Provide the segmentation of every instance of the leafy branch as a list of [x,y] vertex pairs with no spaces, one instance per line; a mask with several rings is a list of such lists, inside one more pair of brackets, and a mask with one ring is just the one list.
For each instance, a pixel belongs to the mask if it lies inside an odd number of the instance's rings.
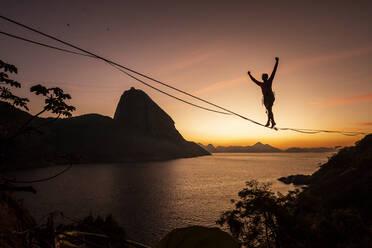
[[[34,115],[21,126],[16,133],[11,136],[8,140],[14,139],[16,137],[35,128],[29,128],[30,123],[38,117],[45,112],[50,112],[58,116],[54,119],[43,124],[49,124],[63,116],[68,118],[72,116],[72,112],[76,110],[74,106],[68,105],[65,101],[71,99],[71,96],[63,91],[61,88],[56,87],[48,88],[42,85],[38,84],[30,87],[30,92],[34,92],[36,95],[40,95],[45,97],[45,105],[41,111]],[[9,87],[20,88],[21,84],[17,81],[10,79],[8,73],[12,73],[17,74],[18,70],[16,66],[6,63],[0,60],[0,69],[4,71],[0,73],[0,100],[8,102],[15,106],[21,107],[29,111],[27,104],[30,99],[17,96],[12,93]]]
[[29,99],[20,97],[13,94],[8,87],[10,87],[21,88],[21,84],[17,81],[10,79],[8,74],[7,73],[7,72],[17,74],[18,70],[14,65],[8,64],[0,60],[0,69],[4,71],[5,72],[0,72],[0,100],[6,101],[11,103],[14,106],[18,106],[28,110],[27,104],[29,101]]

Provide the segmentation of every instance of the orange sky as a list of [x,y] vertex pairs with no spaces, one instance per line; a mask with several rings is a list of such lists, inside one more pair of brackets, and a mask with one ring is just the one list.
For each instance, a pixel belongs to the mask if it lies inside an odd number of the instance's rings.
[[[242,1],[219,3],[213,1],[176,3],[169,1],[152,2],[86,1],[57,2],[47,1],[19,1],[10,3],[1,10],[2,14],[76,44],[191,93],[260,122],[266,122],[265,110],[261,102],[261,90],[246,77],[249,69],[257,79],[264,72],[270,73],[274,64],[274,56],[280,57],[278,72],[273,84],[276,99],[273,110],[278,127],[295,127],[317,129],[348,130],[366,130],[371,133],[372,86],[371,75],[372,36],[370,16],[372,5],[370,1],[264,1],[260,2]],[[283,131],[278,132],[260,127],[236,117],[207,112],[184,104],[143,86],[103,63],[92,59],[57,52],[0,36],[1,59],[19,66],[18,78],[25,86],[19,93],[26,96],[29,86],[38,83],[61,87],[72,95],[72,102],[77,108],[75,115],[91,113],[113,116],[116,105],[123,91],[133,86],[142,89],[174,119],[177,128],[186,139],[216,145],[251,145],[258,141],[282,148],[293,146],[325,146],[350,145],[362,137],[348,137],[335,134],[323,134],[309,135]],[[21,35],[44,42],[47,40],[0,20],[0,30]],[[40,100],[32,96],[31,112],[37,112],[41,105]]]

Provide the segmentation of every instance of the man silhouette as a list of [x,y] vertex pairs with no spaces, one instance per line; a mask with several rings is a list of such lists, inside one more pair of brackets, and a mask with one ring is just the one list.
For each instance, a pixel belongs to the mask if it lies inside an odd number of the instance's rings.
[[263,82],[261,82],[257,80],[251,75],[250,71],[248,71],[248,74],[252,81],[258,85],[259,87],[260,85],[263,95],[263,102],[267,110],[268,120],[265,126],[268,127],[271,121],[271,128],[274,128],[276,124],[274,120],[273,112],[272,111],[272,107],[275,100],[274,92],[272,90],[272,84],[278,65],[279,58],[275,57],[276,62],[273,70],[270,77],[268,77],[268,74],[264,73],[262,74],[262,78]]

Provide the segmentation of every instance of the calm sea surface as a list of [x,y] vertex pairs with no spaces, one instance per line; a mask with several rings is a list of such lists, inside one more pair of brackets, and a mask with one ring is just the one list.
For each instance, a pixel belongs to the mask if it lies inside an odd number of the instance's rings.
[[[37,220],[50,212],[56,210],[63,211],[66,215],[81,218],[91,213],[105,215],[111,213],[125,229],[129,238],[149,244],[153,244],[174,228],[195,225],[214,226],[221,212],[230,208],[230,199],[237,198],[237,192],[244,187],[247,180],[254,179],[263,182],[273,182],[273,190],[284,192],[294,188],[277,181],[277,178],[294,174],[310,174],[318,168],[320,163],[326,162],[331,153],[218,153],[211,156],[174,160],[163,162],[131,163],[123,164],[90,164],[74,166],[70,171],[49,182],[34,184],[38,194],[18,193],[19,197],[24,199],[25,206],[29,208]],[[62,170],[64,166],[53,167],[14,172],[14,176],[21,180],[30,180],[49,176]]]

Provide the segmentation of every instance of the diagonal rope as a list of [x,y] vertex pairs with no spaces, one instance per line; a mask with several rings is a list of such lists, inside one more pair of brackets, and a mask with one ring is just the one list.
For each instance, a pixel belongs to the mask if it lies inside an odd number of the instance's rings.
[[[174,96],[151,85],[129,74],[120,68],[108,62],[106,62],[117,69],[119,69],[124,73],[143,84],[155,90],[175,99],[190,105],[204,110],[221,114],[230,115],[230,113],[228,113],[220,111],[215,110],[201,106],[182,99],[178,97]],[[97,58],[96,57],[88,54],[85,54],[53,46],[43,43],[24,38],[16,35],[11,34],[6,32],[0,31],[0,34],[6,35],[6,36],[21,40],[27,42],[41,46],[72,54],[84,56],[93,58]]]
[[14,183],[28,184],[33,183],[38,183],[48,181],[53,179],[65,173],[72,168],[73,164],[71,163],[67,166],[61,171],[51,176],[45,178],[33,180],[21,180],[5,178],[3,179],[7,182]]
[[[60,212],[61,217],[70,221],[76,224],[81,225],[88,227],[92,227],[96,229],[97,229],[103,233],[105,233],[105,232],[102,228],[102,227],[91,224],[85,222],[81,219],[74,218],[67,216],[62,212]],[[126,239],[124,241],[125,243],[137,248],[151,248],[150,246],[143,244],[137,241]]]
[[[215,112],[223,114],[231,114],[239,117],[243,119],[251,122],[262,127],[266,127],[266,126],[258,122],[213,103],[198,97],[158,80],[139,72],[122,65],[79,47],[68,42],[62,40],[38,30],[8,18],[1,15],[0,14],[0,18],[32,31],[41,35],[49,38],[71,47],[87,54],[83,55],[86,56],[93,57],[107,63],[118,69],[127,75],[136,80],[160,92],[190,105],[201,108],[206,110]],[[213,106],[227,112],[227,113],[222,112],[208,109],[191,103],[171,95],[148,84],[127,72],[128,71],[134,73],[140,76],[162,85],[179,92],[198,100]],[[291,131],[308,134],[327,133],[336,133],[345,135],[350,136],[363,135],[368,134],[363,132],[353,132],[330,130],[305,129],[282,127],[284,128],[274,128],[274,130]],[[48,46],[46,47],[53,48]]]
[[86,54],[73,51],[70,50],[57,47],[43,43],[35,41],[22,37],[12,34],[6,32],[0,31],[0,34],[6,35],[6,36],[21,40],[41,46],[57,50],[64,52],[70,53],[72,54],[79,55],[83,56],[90,57],[94,58],[95,57],[87,54]]
[[347,136],[354,136],[361,135],[365,135],[368,133],[362,132],[345,131],[329,130],[325,130],[307,129],[293,128],[289,128],[283,127],[285,128],[277,128],[278,130],[287,131],[292,131],[300,133],[309,134],[328,133],[336,133],[341,134]]
[[232,111],[217,105],[213,103],[203,99],[196,96],[174,87],[164,82],[155,79],[149,76],[122,65],[91,52],[70,43],[62,40],[53,36],[40,31],[26,25],[13,20],[4,16],[0,15],[0,18],[17,25],[51,39],[56,41],[90,55],[96,58],[119,67],[123,69],[131,72],[157,83],[186,95],[203,102],[218,108],[229,113],[237,116],[244,119],[252,122],[258,125],[265,126],[260,123],[243,116]]
[[206,108],[199,105],[197,105],[182,99],[172,95],[153,86],[134,76],[129,73],[118,67],[113,64],[107,63],[111,66],[122,72],[128,76],[151,88],[166,95],[175,99],[179,101],[183,102],[192,106],[200,108],[205,110],[214,112],[222,114],[230,115],[230,113],[223,112],[209,109],[210,108]]

